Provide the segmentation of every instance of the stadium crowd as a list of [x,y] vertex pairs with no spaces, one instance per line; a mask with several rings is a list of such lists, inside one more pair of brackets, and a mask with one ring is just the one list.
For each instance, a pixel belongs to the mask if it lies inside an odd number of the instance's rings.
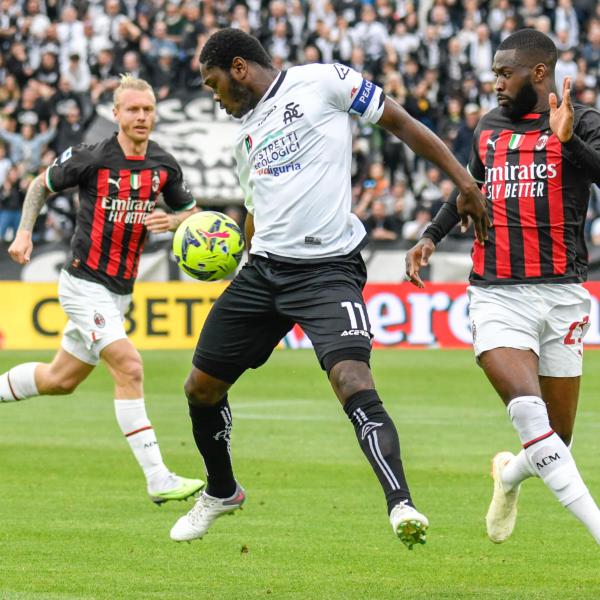
[[[496,46],[508,35],[521,27],[533,27],[553,37],[560,53],[555,75],[559,84],[566,75],[574,77],[574,100],[600,108],[600,5],[594,0],[363,0],[87,0],[0,0],[0,240],[10,240],[17,226],[25,191],[31,178],[44,169],[65,149],[82,141],[95,115],[95,104],[110,101],[120,73],[129,72],[150,82],[159,101],[180,90],[196,91],[202,87],[197,61],[198,52],[211,32],[226,26],[238,27],[258,37],[279,68],[312,62],[340,62],[353,67],[379,84],[413,116],[437,133],[466,165],[475,127],[480,116],[496,106],[491,62]],[[356,123],[353,153],[353,207],[374,240],[413,242],[419,236],[452,191],[453,185],[436,169],[416,158],[399,140],[377,128]],[[68,239],[72,235],[77,197],[60,194],[51,200],[38,229],[38,241]],[[593,244],[600,245],[600,192],[594,187],[588,216],[587,233]]]

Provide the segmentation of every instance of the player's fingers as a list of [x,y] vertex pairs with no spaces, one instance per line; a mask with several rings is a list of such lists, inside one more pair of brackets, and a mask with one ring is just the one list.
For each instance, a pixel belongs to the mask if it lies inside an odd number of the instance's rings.
[[556,94],[550,92],[549,97],[549,102],[550,110],[554,112],[557,108],[557,99]]
[[569,106],[571,105],[571,100],[570,96],[571,90],[571,77],[565,77],[564,81],[563,82],[563,93],[562,98],[565,103]]
[[469,219],[468,215],[465,215],[461,216],[461,223],[460,227],[462,233],[466,233],[468,231],[469,227]]

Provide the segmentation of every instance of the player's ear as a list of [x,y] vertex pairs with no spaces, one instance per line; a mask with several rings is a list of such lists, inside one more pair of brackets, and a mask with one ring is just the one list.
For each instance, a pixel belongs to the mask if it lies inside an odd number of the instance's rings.
[[230,70],[231,75],[236,81],[240,81],[246,78],[248,71],[248,64],[246,60],[240,57],[234,57]]
[[543,63],[538,63],[533,69],[533,83],[540,83],[550,74],[548,67]]

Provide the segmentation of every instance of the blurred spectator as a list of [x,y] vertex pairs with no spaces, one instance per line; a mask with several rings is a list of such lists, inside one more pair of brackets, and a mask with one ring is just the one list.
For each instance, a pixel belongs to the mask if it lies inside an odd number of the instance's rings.
[[17,230],[20,220],[22,207],[26,189],[20,181],[20,174],[18,166],[11,166],[8,171],[5,179],[0,189],[0,240],[5,241],[12,241]]
[[370,239],[381,241],[389,241],[397,239],[398,235],[397,230],[397,226],[394,217],[386,214],[385,203],[381,200],[374,200],[371,205],[370,215],[363,221]]
[[12,165],[12,161],[8,158],[5,145],[0,142],[0,186],[2,186],[6,180],[7,174]]
[[20,164],[24,170],[31,173],[36,172],[40,166],[41,162],[42,153],[45,147],[56,135],[56,128],[57,118],[52,116],[51,125],[45,132],[36,134],[34,126],[29,124],[22,125],[21,133],[12,133],[6,130],[3,125],[0,125],[0,138],[9,144],[10,148],[10,158],[14,165]]
[[68,110],[65,116],[58,124],[56,138],[53,145],[56,151],[56,154],[60,154],[65,150],[71,146],[76,146],[84,141],[84,124],[82,123],[81,114],[78,106],[74,103]]
[[419,239],[431,222],[431,213],[430,209],[420,205],[416,210],[413,220],[407,221],[402,228],[402,237],[404,240],[415,241]]
[[469,103],[464,108],[464,118],[457,132],[453,145],[454,154],[461,164],[466,166],[468,162],[472,146],[474,132],[480,117],[480,108],[477,104]]

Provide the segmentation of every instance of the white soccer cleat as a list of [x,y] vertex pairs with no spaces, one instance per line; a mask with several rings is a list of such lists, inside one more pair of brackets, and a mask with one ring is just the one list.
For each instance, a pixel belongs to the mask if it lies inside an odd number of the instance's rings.
[[171,539],[178,542],[189,541],[196,539],[202,538],[215,520],[223,515],[234,511],[241,507],[245,500],[245,490],[237,483],[236,491],[231,497],[223,499],[214,497],[203,492],[196,500],[194,507],[185,515],[178,520],[172,528],[170,534]]
[[0,402],[9,402],[16,401],[17,399],[12,390],[8,376],[8,372],[4,372],[0,377]]
[[505,489],[501,477],[502,472],[507,463],[515,457],[511,452],[504,451],[496,454],[492,460],[492,466],[491,473],[494,483],[493,496],[486,517],[486,527],[488,536],[491,541],[495,543],[503,543],[512,533],[515,526],[517,514],[517,503],[520,490],[520,484],[508,492]]
[[407,546],[409,550],[416,544],[426,544],[426,531],[429,525],[428,519],[413,507],[408,505],[406,500],[393,507],[390,517],[392,528],[397,537]]

